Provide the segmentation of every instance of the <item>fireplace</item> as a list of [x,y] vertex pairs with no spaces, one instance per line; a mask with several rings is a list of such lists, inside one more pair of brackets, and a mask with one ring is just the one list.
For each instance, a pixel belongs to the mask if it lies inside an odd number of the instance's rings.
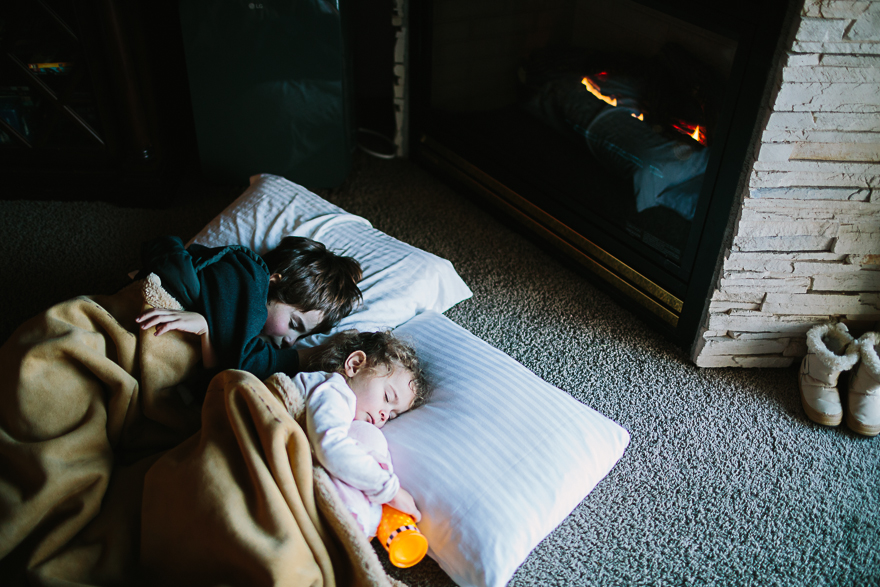
[[438,0],[409,4],[409,155],[485,197],[575,260],[633,310],[686,346],[694,340],[713,280],[753,130],[785,14],[786,2],[741,2],[713,8],[687,0],[653,1],[560,0],[475,3],[462,0]]

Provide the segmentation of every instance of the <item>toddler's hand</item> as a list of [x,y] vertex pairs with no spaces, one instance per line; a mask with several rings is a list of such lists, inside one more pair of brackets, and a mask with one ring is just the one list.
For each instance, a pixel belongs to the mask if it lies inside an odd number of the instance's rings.
[[208,330],[206,319],[200,313],[177,310],[154,308],[146,311],[136,318],[142,329],[146,330],[154,326],[156,327],[156,336],[172,330],[178,330],[198,335],[205,334]]
[[401,487],[396,495],[388,504],[390,506],[403,512],[411,515],[415,519],[417,523],[421,521],[421,514],[417,507],[411,494],[402,488]]

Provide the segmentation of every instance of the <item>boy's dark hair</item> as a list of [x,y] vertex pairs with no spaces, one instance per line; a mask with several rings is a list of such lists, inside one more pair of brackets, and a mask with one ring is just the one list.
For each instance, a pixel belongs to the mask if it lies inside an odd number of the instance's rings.
[[272,274],[278,274],[282,277],[269,286],[268,299],[293,306],[304,312],[319,310],[323,312],[324,318],[313,331],[319,333],[327,332],[361,303],[362,295],[357,285],[362,277],[362,270],[358,261],[351,257],[340,256],[328,250],[322,243],[303,237],[288,236],[283,238],[277,247],[262,256]]
[[411,372],[413,376],[412,388],[415,395],[411,409],[421,406],[429,399],[432,390],[413,347],[393,335],[390,331],[370,332],[359,332],[355,330],[348,330],[336,334],[327,341],[327,348],[316,359],[321,370],[329,372],[343,372],[345,361],[350,354],[358,350],[363,351],[366,356],[366,368],[373,370],[381,366],[391,371],[398,365]]

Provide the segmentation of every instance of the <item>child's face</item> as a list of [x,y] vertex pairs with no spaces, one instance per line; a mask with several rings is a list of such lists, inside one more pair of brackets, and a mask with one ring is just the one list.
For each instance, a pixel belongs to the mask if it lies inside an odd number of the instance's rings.
[[300,338],[311,332],[324,318],[323,312],[319,310],[314,310],[307,312],[303,312],[294,306],[271,300],[267,305],[268,315],[261,334],[269,338],[276,347],[285,348],[292,346]]
[[[346,361],[345,369],[349,385],[356,397],[356,409],[355,420],[366,421],[380,428],[389,420],[410,409],[415,397],[412,387],[413,376],[411,372],[399,365],[389,372],[385,367],[380,366],[375,369],[366,368],[363,362],[354,368],[350,366],[351,361]],[[356,351],[349,358],[359,353],[363,355],[362,351]]]

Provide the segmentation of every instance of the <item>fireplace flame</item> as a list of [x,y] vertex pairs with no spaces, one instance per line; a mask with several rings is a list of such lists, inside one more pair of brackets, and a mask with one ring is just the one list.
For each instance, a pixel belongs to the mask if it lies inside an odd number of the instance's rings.
[[[602,94],[600,88],[587,77],[583,77],[581,82],[591,94],[608,104],[617,107],[617,101],[616,97]],[[636,113],[632,112],[631,116],[641,121],[644,121],[644,113]],[[601,79],[607,75],[604,71],[595,75]]]
[[690,124],[680,120],[679,123],[672,125],[677,131],[687,135],[702,144],[707,146],[707,138],[705,130],[702,126]]
[[[672,125],[675,130],[689,136],[706,147],[708,141],[705,128],[699,125],[691,124],[681,120]],[[613,96],[604,95],[596,84],[587,77],[583,77],[581,82],[590,93],[597,98],[610,105],[616,107],[618,104],[617,98]],[[641,121],[644,121],[644,113],[638,113],[632,112],[631,116]],[[607,75],[605,71],[595,75],[600,79]]]
[[591,94],[608,104],[612,106],[617,106],[617,100],[615,97],[607,96],[601,93],[599,87],[594,84],[590,79],[584,76],[581,82]]

